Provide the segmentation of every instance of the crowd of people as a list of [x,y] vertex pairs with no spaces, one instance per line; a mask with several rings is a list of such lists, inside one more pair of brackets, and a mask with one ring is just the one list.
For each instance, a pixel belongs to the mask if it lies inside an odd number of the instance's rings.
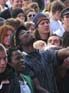
[[0,0],[0,93],[69,93],[69,0]]

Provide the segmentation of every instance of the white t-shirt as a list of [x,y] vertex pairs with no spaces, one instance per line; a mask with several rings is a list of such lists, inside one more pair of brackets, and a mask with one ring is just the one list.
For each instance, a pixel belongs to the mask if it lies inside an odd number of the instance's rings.
[[50,30],[53,34],[54,33],[59,36],[62,37],[64,32],[64,28],[60,20],[56,21],[52,19],[50,19]]
[[27,84],[27,83],[24,79],[24,82],[20,81],[19,80],[20,85],[21,93],[31,93],[31,91],[28,85]]

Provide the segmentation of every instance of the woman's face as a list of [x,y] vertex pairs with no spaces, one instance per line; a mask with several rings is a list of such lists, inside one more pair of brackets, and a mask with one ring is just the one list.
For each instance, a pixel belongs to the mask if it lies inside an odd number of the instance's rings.
[[11,30],[8,30],[6,35],[4,36],[3,43],[6,47],[10,46],[10,39],[12,35],[13,34]]

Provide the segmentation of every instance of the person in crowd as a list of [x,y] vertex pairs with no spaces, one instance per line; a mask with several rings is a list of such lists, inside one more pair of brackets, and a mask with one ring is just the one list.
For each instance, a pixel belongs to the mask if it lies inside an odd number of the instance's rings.
[[47,44],[50,45],[55,45],[53,46],[60,48],[58,47],[62,47],[62,41],[60,37],[55,34],[53,34],[49,36]]
[[37,2],[30,2],[32,3],[28,4],[28,8],[33,8],[37,14],[38,12],[39,14],[40,8],[39,10],[39,6]]
[[3,11],[8,8],[8,5],[6,4],[7,0],[0,0],[0,12]]
[[18,27],[22,25],[23,23],[21,20],[13,18],[10,18],[6,19],[5,23],[6,25],[10,25],[10,26],[14,27],[15,31],[16,31]]
[[69,0],[65,0],[64,3],[65,7],[69,7]]
[[48,38],[50,34],[50,24],[49,17],[46,15],[42,13],[38,13],[34,18],[33,21],[35,24],[35,30],[36,28],[35,34],[36,40],[42,40],[46,42],[47,42]]
[[[69,84],[69,66],[68,61],[69,63],[69,57],[68,57],[63,61],[65,61],[59,68],[57,74],[58,75],[57,78],[57,83],[59,91],[59,93],[69,93],[69,86],[68,88]],[[64,32],[62,39],[62,46],[65,48],[69,46],[69,32]]]
[[63,24],[64,30],[69,32],[69,8],[66,8],[62,10],[61,15],[61,19]]
[[44,0],[39,0],[41,1],[37,0],[32,0],[33,2],[37,2],[39,6],[40,11],[42,11],[44,8]]
[[4,25],[0,27],[0,43],[1,43],[7,48],[11,47],[10,46],[10,39],[12,35],[15,31],[16,30],[12,27],[8,25]]
[[37,14],[33,8],[31,9],[32,8],[28,8],[26,11],[26,16],[27,14],[26,18],[27,16],[27,21],[33,21],[33,19]]
[[23,0],[22,7],[22,9],[25,9],[28,5],[29,4],[33,1],[31,0]]
[[6,20],[4,18],[0,17],[0,26],[4,25]]
[[7,56],[7,52],[5,47],[1,44],[0,45],[0,93],[20,93],[19,90],[20,90],[19,85],[19,83],[16,76],[15,71],[9,64],[8,61]]
[[24,21],[24,24],[28,31],[30,31],[33,35],[35,31],[35,26],[34,22],[30,21],[26,21],[25,23]]
[[55,66],[60,66],[58,65],[62,64],[64,59],[69,56],[69,47],[67,48],[61,49],[57,51],[53,51],[53,52],[49,50],[46,51],[40,54],[39,51],[33,48],[33,43],[35,40],[34,36],[32,35],[31,34],[28,30],[27,32],[27,29],[23,26],[24,27],[20,27],[16,32],[16,42],[18,49],[19,49],[23,52],[26,52],[24,53],[25,57],[25,60],[24,60],[27,67],[26,71],[25,72],[25,73],[30,75],[34,83],[36,91],[36,93],[48,93],[46,92],[50,93],[48,92],[53,93],[58,93],[57,85],[56,82],[54,72],[55,74]]
[[13,9],[18,8],[22,8],[23,0],[11,0],[12,7]]
[[7,9],[0,13],[0,17],[7,19],[12,17],[12,10],[16,8],[22,8],[22,6],[23,0],[13,0],[11,1],[12,3],[12,7]]
[[19,93],[35,93],[33,89],[33,85],[32,81],[30,77],[26,75],[24,75],[24,71],[25,67],[23,56],[20,50],[19,51],[16,47],[13,47],[9,48],[9,49],[7,53],[8,53],[8,59],[9,63],[15,70],[17,74],[18,81],[20,86],[20,90],[21,92]]
[[24,23],[26,18],[24,11],[20,8],[16,8],[12,10],[12,18],[18,19]]
[[53,1],[51,5],[51,9],[50,13],[51,11],[50,22],[50,29],[51,33],[53,33],[61,37],[62,37],[63,33],[64,33],[64,29],[62,24],[60,20],[61,14],[62,9],[63,11],[64,5],[61,1]]

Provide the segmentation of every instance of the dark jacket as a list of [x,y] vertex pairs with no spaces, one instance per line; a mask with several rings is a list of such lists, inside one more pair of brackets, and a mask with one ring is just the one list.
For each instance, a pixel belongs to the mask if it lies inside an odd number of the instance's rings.
[[26,70],[26,74],[29,74],[30,75],[32,79],[36,77],[37,77],[39,81],[41,86],[46,89],[51,93],[58,93],[58,91],[56,83],[55,74],[54,76],[55,72],[55,66],[59,65],[60,61],[59,63],[60,59],[58,57],[56,52],[54,52],[47,50],[48,51],[41,53],[43,54],[39,54],[39,52],[35,51],[32,53],[27,54],[25,57],[25,62],[27,67]]
[[7,65],[6,69],[4,73],[0,74],[0,83],[5,80],[9,80],[9,84],[3,84],[3,86],[1,90],[0,88],[0,93],[20,93],[20,89],[19,82],[18,83],[17,77],[14,70],[11,66]]

